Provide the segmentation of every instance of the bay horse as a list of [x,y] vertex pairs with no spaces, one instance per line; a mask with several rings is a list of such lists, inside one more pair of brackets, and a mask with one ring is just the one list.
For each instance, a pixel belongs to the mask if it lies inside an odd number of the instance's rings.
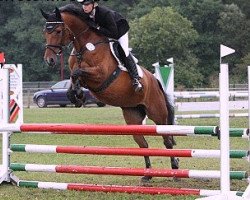
[[[80,7],[73,4],[69,4],[59,9],[57,8],[51,13],[46,13],[41,10],[42,14],[46,20],[46,25],[44,30],[44,34],[46,41],[46,48],[44,56],[45,62],[52,66],[56,65],[58,59],[57,57],[61,52],[63,47],[72,43],[76,52],[68,58],[71,72],[72,87],[68,91],[70,100],[74,103],[78,103],[78,99],[82,97],[80,92],[77,91],[80,86],[87,87],[101,102],[114,106],[121,107],[126,124],[131,125],[141,125],[146,116],[158,125],[174,125],[174,108],[165,93],[159,81],[149,71],[142,67],[143,75],[141,82],[143,85],[143,91],[136,93],[132,86],[131,80],[127,72],[121,71],[118,67],[118,63],[111,52],[109,44],[110,40],[91,28],[88,24],[88,19]],[[148,148],[148,144],[144,137],[136,135],[133,138],[140,148]],[[165,148],[172,149],[175,143],[173,136],[163,136]],[[179,169],[179,159],[171,156],[171,165],[172,169]],[[149,156],[144,156],[146,168],[151,168],[151,164]],[[145,182],[150,180],[153,177],[145,176],[141,180]]]

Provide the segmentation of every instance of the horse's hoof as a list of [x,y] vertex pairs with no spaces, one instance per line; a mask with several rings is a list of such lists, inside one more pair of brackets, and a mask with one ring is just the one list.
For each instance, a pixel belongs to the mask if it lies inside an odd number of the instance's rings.
[[150,180],[153,178],[150,176],[144,176],[140,179],[142,180],[140,181],[142,185],[146,185],[150,183]]
[[179,158],[173,158],[175,159],[171,159],[171,165],[172,169],[179,169],[179,161],[180,163]]
[[83,102],[78,99],[76,103],[75,102],[75,107],[78,108],[82,106],[83,104]]
[[66,94],[68,99],[69,99],[71,103],[76,104],[77,102],[77,100],[75,96],[76,91],[71,89],[69,89]]

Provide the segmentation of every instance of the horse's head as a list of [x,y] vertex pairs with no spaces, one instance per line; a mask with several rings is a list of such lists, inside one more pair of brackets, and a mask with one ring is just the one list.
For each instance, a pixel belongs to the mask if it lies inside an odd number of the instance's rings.
[[58,62],[58,55],[60,55],[62,51],[63,46],[69,44],[72,39],[73,36],[71,34],[69,29],[65,24],[63,20],[60,12],[58,8],[56,8],[53,13],[45,13],[42,9],[41,12],[43,16],[46,20],[46,24],[44,30],[44,34],[46,41],[46,48],[45,52],[44,57],[45,62],[50,66],[55,66]]

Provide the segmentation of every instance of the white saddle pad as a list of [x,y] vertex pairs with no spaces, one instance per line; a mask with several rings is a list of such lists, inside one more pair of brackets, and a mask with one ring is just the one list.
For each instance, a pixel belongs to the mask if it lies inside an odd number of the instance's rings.
[[[118,67],[123,71],[127,71],[126,67],[123,66],[123,65],[117,57],[114,52],[113,45],[114,42],[110,42],[109,45],[110,43],[110,48],[113,55],[117,61],[118,63]],[[143,72],[141,68],[137,63],[138,63],[138,59],[137,59],[132,55],[137,67],[138,74],[140,78],[143,78]]]

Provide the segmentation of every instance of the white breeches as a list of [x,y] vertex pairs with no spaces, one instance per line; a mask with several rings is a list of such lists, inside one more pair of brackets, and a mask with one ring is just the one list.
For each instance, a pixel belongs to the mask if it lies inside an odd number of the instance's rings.
[[129,44],[128,31],[127,33],[123,35],[123,36],[118,39],[118,41],[122,47],[125,53],[126,57],[130,56],[129,55]]

